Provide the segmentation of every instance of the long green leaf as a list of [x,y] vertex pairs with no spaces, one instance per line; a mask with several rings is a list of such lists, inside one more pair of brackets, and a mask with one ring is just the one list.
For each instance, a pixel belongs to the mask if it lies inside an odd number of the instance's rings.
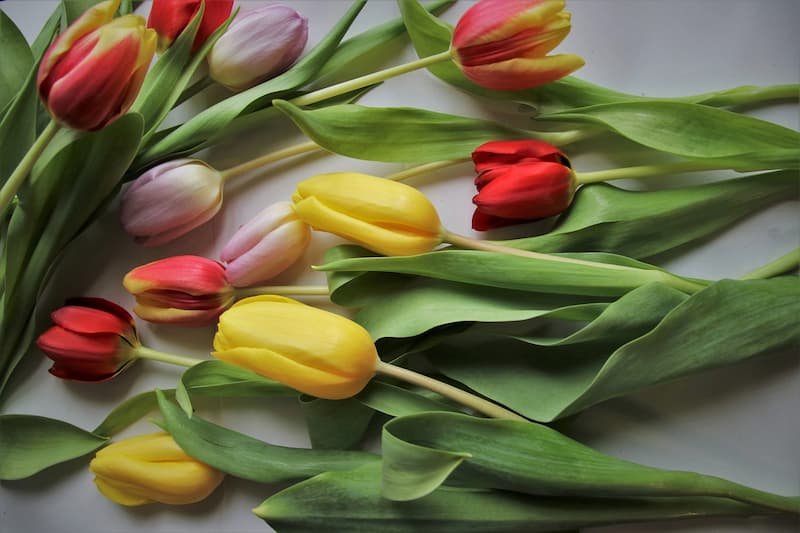
[[0,480],[13,480],[28,477],[56,464],[88,454],[104,445],[107,439],[62,421],[38,416],[24,415],[0,415]]
[[362,467],[353,471],[325,473],[290,487],[272,496],[253,511],[280,533],[305,533],[311,531],[324,531],[332,533],[371,533],[378,531],[389,533],[417,533],[421,531],[440,533],[480,532],[485,533],[516,532],[546,532],[572,530],[578,528],[635,522],[658,521],[717,516],[744,516],[761,513],[760,509],[721,499],[701,498],[615,499],[594,499],[533,497],[509,492],[441,487],[423,499],[404,502],[391,501],[381,497],[381,467],[377,464]]
[[185,452],[203,462],[234,476],[263,483],[270,483],[303,479],[328,471],[348,470],[379,461],[379,457],[365,452],[321,450],[313,450],[272,445],[206,421],[196,416],[190,418],[158,390],[158,401],[166,428]]
[[172,157],[177,153],[187,153],[195,150],[208,139],[227,126],[238,116],[268,107],[273,99],[303,86],[315,76],[335,51],[339,43],[364,5],[366,0],[356,0],[346,13],[316,47],[290,69],[274,78],[216,104],[201,112],[140,153],[132,168],[137,171]]
[[456,413],[425,413],[394,419],[385,425],[383,431],[383,473],[382,494],[389,499],[403,501],[416,499],[427,495],[452,476],[461,484],[475,488],[499,489],[534,495],[597,497],[663,497],[706,496],[727,498],[782,511],[800,514],[800,496],[791,497],[772,494],[719,478],[691,472],[666,470],[645,466],[608,456],[579,443],[546,426],[530,422],[478,418]]
[[538,116],[540,120],[561,121],[603,126],[634,142],[664,152],[688,158],[719,161],[739,170],[763,170],[800,167],[800,135],[797,131],[755,118],[716,108],[681,102],[652,100],[644,102],[622,102],[597,105]]
[[599,250],[639,258],[644,258],[668,251],[715,233],[752,213],[778,202],[798,198],[798,185],[796,171],[786,170],[694,186],[654,191],[630,191],[607,184],[593,184],[579,188],[571,207],[559,220],[555,228],[545,235],[505,241],[503,245],[541,252],[592,251]]
[[0,67],[0,110],[4,110],[24,85],[27,77],[34,64],[34,58],[30,48],[24,36],[14,23],[4,12],[0,9],[0,48],[3,54],[3,61]]
[[355,399],[351,398],[340,400],[328,400],[304,396],[300,396],[300,403],[307,426],[312,448],[316,449],[339,450],[345,450],[352,449],[358,445],[363,438],[374,415],[374,411]]
[[[610,398],[624,395],[658,383],[761,355],[775,353],[797,346],[800,340],[797,318],[800,314],[800,281],[792,276],[767,280],[741,281],[722,280],[676,305],[649,331],[614,350],[584,350],[581,345],[550,347],[534,338],[489,338],[466,345],[438,346],[427,355],[437,368],[450,377],[530,418],[542,421],[558,419]],[[629,300],[621,299],[616,306],[618,320],[627,320],[641,308],[643,315],[647,305],[631,292]],[[657,302],[654,294],[650,303],[656,316],[669,305],[669,301]],[[487,349],[492,353],[491,365],[486,364]]]
[[324,271],[371,272],[392,272],[402,274],[412,274],[462,283],[525,291],[602,297],[619,296],[649,282],[657,281],[683,286],[683,282],[673,275],[650,266],[619,256],[598,253],[562,254],[564,257],[614,265],[614,268],[602,268],[579,263],[568,263],[535,258],[515,256],[501,253],[447,249],[414,256],[400,257],[368,257],[338,260],[324,264],[316,269]]

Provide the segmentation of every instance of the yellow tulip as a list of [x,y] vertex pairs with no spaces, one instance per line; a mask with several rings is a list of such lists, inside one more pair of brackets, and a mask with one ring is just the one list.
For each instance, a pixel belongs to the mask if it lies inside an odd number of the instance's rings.
[[130,438],[116,442],[99,451],[90,464],[90,469],[95,475],[95,483],[102,494],[113,502],[127,506],[135,506],[156,502],[179,505],[198,502],[209,496],[224,479],[223,473],[187,455],[167,433],[157,433]]
[[430,251],[442,242],[440,221],[435,208],[424,194],[410,186],[390,180],[357,173],[344,172],[318,175],[299,183],[293,199],[297,216],[315,229],[329,232],[347,238],[381,254],[393,256],[414,255]]
[[359,393],[374,375],[378,364],[378,356],[375,346],[366,330],[344,317],[303,304],[291,299],[278,296],[265,295],[243,299],[221,315],[214,341],[214,357],[245,368],[285,384],[303,393],[326,399],[344,399]]

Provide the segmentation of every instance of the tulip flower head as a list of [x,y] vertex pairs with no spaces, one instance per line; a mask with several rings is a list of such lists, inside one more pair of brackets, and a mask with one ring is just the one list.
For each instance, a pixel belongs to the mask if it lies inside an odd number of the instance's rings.
[[236,17],[227,30],[214,45],[208,56],[209,74],[217,82],[235,91],[241,91],[280,74],[295,62],[305,47],[308,36],[308,28],[307,19],[289,6],[274,4],[243,12]]
[[192,49],[194,53],[225,21],[230,16],[233,5],[233,0],[154,0],[147,23],[148,27],[154,29],[158,35],[158,50],[161,52],[165,51],[189,24],[200,8],[201,4],[205,4],[203,17],[198,28]]
[[218,171],[201,161],[192,159],[179,159],[162,164],[152,168],[133,181],[121,199],[121,222],[126,232],[135,237],[137,241],[146,246],[158,246],[181,236],[211,219],[220,209],[223,199],[223,177]]
[[386,255],[413,255],[430,251],[442,242],[440,219],[435,208],[424,194],[410,186],[393,181],[362,174],[346,173],[322,174],[305,180],[298,184],[293,200],[297,217],[315,229],[336,234],[354,241],[376,252]]
[[243,299],[221,315],[214,341],[214,357],[245,368],[285,384],[303,393],[326,399],[342,399],[350,397],[361,391],[375,374],[378,361],[377,351],[367,331],[357,324],[343,317],[284,297],[267,295]]
[[54,311],[51,315],[54,325],[37,338],[37,345],[54,363],[48,372],[62,379],[89,382],[97,382],[111,379],[135,360],[135,350],[140,344],[132,317],[121,307],[109,301],[98,298],[76,298],[68,301],[66,306]]
[[253,219],[238,229],[221,251],[221,260],[226,263],[227,280],[235,287],[246,287],[256,285],[278,275],[300,258],[308,247],[311,238],[310,229],[307,224],[298,219],[290,202],[279,202],[264,209]]
[[157,433],[130,438],[113,443],[99,451],[89,465],[90,470],[95,476],[95,483],[99,491],[110,500],[123,506],[136,506],[157,502],[174,505],[181,505],[199,502],[209,496],[220,484],[224,477],[223,473],[187,455],[168,433]]
[[472,198],[476,208],[473,217],[473,229],[482,231],[548,217],[561,213],[570,205],[577,186],[576,177],[566,156],[554,146],[535,140],[520,140],[516,141],[492,141],[478,147],[471,155],[478,175],[474,181],[479,193]]
[[570,14],[564,10],[565,0],[480,0],[463,14],[455,28],[451,47],[453,59],[467,77],[480,86],[496,90],[518,90],[542,85],[559,79],[575,71],[584,64],[583,58],[573,55],[566,54],[547,56],[568,34],[571,27]]
[[154,31],[145,28],[144,19],[133,14],[113,19],[120,0],[108,0],[91,7],[61,34],[47,50],[39,67],[37,78],[37,86],[40,97],[54,119],[74,129],[91,131],[101,129],[127,112],[138,94],[155,51],[156,35]]
[[198,256],[176,256],[152,262],[136,268],[127,273],[123,280],[123,285],[136,299],[135,313],[141,318],[151,322],[176,324],[188,326],[203,326],[214,323],[221,313],[234,302],[234,291],[226,279],[225,268],[218,262]]

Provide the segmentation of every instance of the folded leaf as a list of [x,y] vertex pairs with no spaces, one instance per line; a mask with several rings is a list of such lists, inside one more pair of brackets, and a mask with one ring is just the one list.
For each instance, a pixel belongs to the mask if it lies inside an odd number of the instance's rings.
[[381,469],[379,463],[350,471],[325,473],[290,487],[272,496],[256,508],[253,512],[280,533],[305,533],[309,531],[352,533],[416,533],[420,531],[439,533],[481,532],[486,533],[513,532],[546,532],[572,530],[577,528],[634,522],[657,521],[716,516],[744,516],[761,513],[761,509],[723,499],[701,498],[615,499],[602,498],[586,499],[571,497],[552,498],[517,494],[511,492],[440,487],[423,499],[404,502],[389,501],[380,495]]
[[302,395],[299,400],[305,418],[312,447],[316,449],[343,450],[353,449],[363,438],[374,415],[374,411],[355,399],[351,398],[343,400],[328,400]]
[[623,498],[701,496],[728,498],[781,511],[800,514],[800,497],[780,496],[748,487],[716,477],[690,472],[658,469],[607,456],[540,424],[507,420],[485,419],[454,413],[427,413],[397,418],[387,423],[383,430],[382,494],[391,500],[406,501],[426,496],[452,476],[459,484],[473,488],[489,488],[535,495]]
[[34,58],[30,48],[24,36],[14,23],[4,12],[0,10],[0,47],[3,51],[3,62],[0,66],[0,120],[3,115],[2,113],[23,87],[27,77],[34,64]]

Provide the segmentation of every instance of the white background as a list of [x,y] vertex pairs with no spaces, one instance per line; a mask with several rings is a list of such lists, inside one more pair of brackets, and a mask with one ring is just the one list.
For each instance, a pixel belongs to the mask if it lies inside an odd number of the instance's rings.
[[[570,435],[607,453],[655,466],[700,471],[783,494],[800,493],[800,423],[800,367],[797,355],[789,353],[747,362],[684,379],[594,407],[563,425]],[[800,49],[796,32],[800,18],[800,2],[793,0],[572,0],[573,32],[559,50],[583,55],[588,63],[578,74],[589,81],[636,94],[674,97],[747,84],[791,83],[800,80]],[[278,488],[230,479],[205,502],[181,508],[156,505],[130,509],[117,506],[98,495],[83,459],[51,469],[31,479],[0,484],[0,531],[127,532],[261,532],[269,529],[249,511]],[[131,308],[133,299],[122,290],[120,279],[130,268],[158,258],[187,252],[214,258],[235,229],[268,203],[288,198],[297,180],[323,171],[354,170],[380,175],[402,167],[329,156],[308,156],[269,168],[229,184],[223,209],[214,221],[166,247],[143,250],[119,229],[116,205],[73,245],[64,258],[46,296],[52,308],[71,295],[103,296]],[[63,382],[46,373],[50,362],[34,351],[20,367],[3,412],[36,414],[62,419],[91,430],[118,402],[140,391],[172,387],[181,370],[145,361],[110,383],[92,385]],[[787,202],[755,216],[694,248],[656,261],[682,274],[713,278],[736,277],[798,246],[797,202]],[[524,124],[514,105],[485,102],[452,89],[425,72],[415,72],[388,82],[361,100],[366,105],[405,105]],[[209,406],[202,415],[278,445],[308,446],[304,423],[295,401],[283,400],[245,401],[228,400]],[[466,164],[416,182],[435,203],[447,228],[469,234],[473,174]],[[222,169],[260,154],[304,140],[289,122],[272,122],[253,134],[208,151],[203,157]],[[601,531],[732,531],[797,531],[797,521],[761,518],[749,520],[707,520],[647,526],[609,527]],[[144,343],[163,350],[206,358],[214,328],[186,330],[140,324]],[[346,9],[347,0],[286,1],[310,19],[310,46],[317,42]],[[0,5],[31,39],[56,4],[52,1],[10,0]],[[597,143],[571,154],[576,169],[589,170],[645,162]],[[303,261],[275,283],[324,283],[324,277],[307,270],[336,239],[318,233]],[[372,0],[355,22],[351,34],[398,15],[393,0]],[[755,115],[798,129],[797,105],[782,104],[760,109]],[[226,93],[214,89],[185,105],[177,117],[185,117]],[[382,63],[387,66],[414,58],[412,49],[399,46]],[[443,17],[453,23],[471,2],[460,2]],[[156,430],[145,421],[124,432],[126,436]],[[707,178],[692,176],[670,181],[683,184]],[[511,231],[515,236],[532,230],[528,225]],[[652,180],[646,187],[665,186]],[[260,2],[238,2],[248,7]]]

